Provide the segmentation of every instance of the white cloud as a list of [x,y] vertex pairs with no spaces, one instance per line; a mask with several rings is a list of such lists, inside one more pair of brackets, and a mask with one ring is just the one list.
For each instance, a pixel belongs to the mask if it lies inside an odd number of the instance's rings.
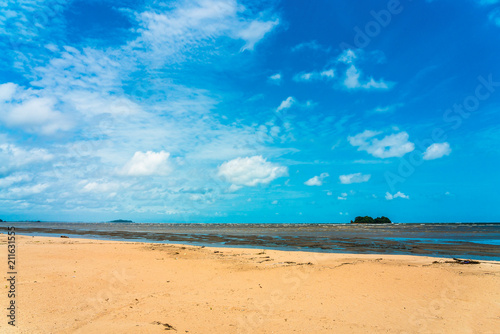
[[238,158],[225,162],[219,166],[218,175],[224,178],[229,182],[237,186],[256,186],[259,184],[267,184],[277,178],[288,175],[288,171],[287,167],[281,166],[267,161],[261,156],[251,156],[253,157]]
[[270,203],[274,205],[278,204],[278,201],[277,200],[274,200]]
[[[16,71],[31,83],[29,88],[10,83],[0,85],[0,121],[4,127],[14,127],[29,132],[56,134],[52,138],[38,137],[34,140],[19,140],[30,137],[11,131],[19,146],[5,144],[11,142],[8,132],[0,135],[1,184],[15,186],[18,195],[36,192],[46,185],[43,196],[34,196],[29,203],[30,207],[66,213],[74,217],[77,209],[87,212],[94,210],[171,214],[199,214],[203,211],[199,201],[230,198],[235,195],[227,192],[227,184],[213,174],[215,164],[237,157],[252,157],[258,154],[277,156],[294,148],[283,149],[266,145],[274,140],[285,143],[284,125],[265,124],[266,136],[260,136],[260,124],[248,124],[243,121],[227,122],[218,119],[225,112],[217,106],[222,99],[217,89],[203,89],[195,86],[213,70],[213,65],[229,66],[240,46],[247,50],[255,47],[278,27],[279,21],[270,8],[263,12],[255,12],[256,7],[250,4],[248,9],[234,0],[186,0],[163,5],[157,2],[144,7],[146,12],[125,12],[134,27],[118,41],[120,45],[93,48],[94,42],[85,39],[71,47],[64,46],[62,39],[50,41],[32,34],[33,45],[22,45],[27,54],[11,57]],[[29,38],[22,38],[20,28],[30,29],[34,26],[24,19],[16,21],[20,29],[14,29],[14,24],[7,25],[14,38],[24,43]],[[186,79],[185,67],[197,62],[202,65],[195,75],[199,80]],[[275,176],[287,174],[286,167],[277,166],[277,170],[260,178],[257,183],[266,183]],[[131,185],[123,186],[123,175],[159,175],[130,181]],[[8,175],[13,171],[20,173],[35,173],[37,182]],[[1,203],[6,210],[21,208],[21,202]],[[52,24],[33,32],[53,35]],[[108,200],[102,193],[116,190],[116,196]],[[165,177],[175,163],[183,166]],[[12,14],[20,16],[26,1]],[[17,107],[26,108],[17,114],[11,112]],[[59,134],[69,128],[75,133]],[[183,191],[188,187],[194,188],[191,194]],[[50,147],[50,153],[37,145]],[[232,190],[243,186],[233,183]],[[0,21],[0,35],[4,27]],[[148,152],[161,144],[161,148]],[[57,8],[64,10],[65,4]]]
[[358,146],[358,151],[365,151],[374,156],[380,158],[401,157],[414,150],[415,146],[413,143],[408,141],[409,137],[408,133],[402,132],[385,136],[381,139],[376,138],[374,137],[382,133],[369,130],[365,130],[365,131],[354,136],[349,136],[348,140],[352,146]]
[[480,0],[480,4],[483,5],[492,5],[500,2],[500,0]]
[[388,192],[386,192],[385,197],[388,200],[392,200],[399,197],[399,198],[408,199],[409,199],[409,196],[404,194],[404,193],[398,191],[398,192],[393,195]]
[[313,73],[302,73],[295,75],[293,79],[295,81],[310,81],[312,79],[313,75]]
[[41,91],[25,90],[14,84],[8,83],[0,86],[0,119],[8,126],[22,128],[25,132],[38,133],[48,135],[52,134],[60,130],[65,131],[70,129],[72,125],[68,118],[56,109],[56,105],[57,101],[54,97],[40,96],[43,92]]
[[261,12],[258,19],[252,19],[245,7],[234,0],[200,0],[180,2],[175,8],[166,11],[159,9],[136,13],[136,18],[141,28],[137,30],[140,34],[137,40],[129,44],[135,48],[139,45],[147,46],[149,52],[154,52],[157,62],[182,61],[188,53],[195,51],[197,48],[210,45],[220,37],[227,37],[244,40],[245,44],[241,47],[241,51],[254,49],[255,45],[260,41],[279,24],[279,19],[265,19],[266,14]]
[[328,69],[330,70],[325,70],[320,73],[320,76],[329,78],[333,78],[334,76],[334,70],[332,69]]
[[134,155],[126,164],[121,171],[121,174],[131,176],[140,176],[161,175],[165,175],[169,173],[171,169],[168,160],[170,156],[170,153],[164,151],[156,152],[151,151],[143,152],[137,151]]
[[329,47],[325,47],[319,44],[317,41],[313,40],[313,41],[302,43],[299,44],[295,46],[290,50],[293,52],[299,51],[301,50],[308,49],[316,51],[321,51],[328,52],[332,49]]
[[342,184],[344,184],[360,183],[367,182],[371,178],[371,174],[354,173],[352,174],[345,175],[341,175],[340,174],[339,179]]
[[357,57],[354,51],[347,49],[341,54],[337,57],[337,61],[347,64],[352,64]]
[[288,109],[296,102],[294,98],[290,96],[286,100],[282,101],[280,105],[277,109],[278,112],[284,109]]
[[[363,77],[363,72],[354,64],[359,62],[365,58],[362,50],[353,51],[348,49],[337,57],[337,62],[345,65],[343,66],[348,66],[345,71],[345,77],[343,83],[342,83],[344,87],[350,90],[386,90],[391,88],[395,84],[392,82],[387,82],[383,79],[377,80],[370,76],[367,78]],[[376,56],[376,61],[380,61],[380,56],[379,52],[373,52],[368,55]]]
[[22,174],[16,173],[3,178],[0,178],[0,188],[8,187],[12,185],[13,184],[26,181],[30,181],[32,178],[30,175],[26,174]]
[[280,73],[276,73],[276,74],[270,76],[269,79],[272,82],[279,85],[281,83],[282,77]]
[[445,143],[435,143],[429,146],[426,150],[423,155],[423,159],[426,160],[431,160],[440,158],[446,155],[447,156],[451,153],[451,149],[449,143],[447,142],[443,142]]
[[490,21],[496,25],[500,27],[500,7],[498,8],[496,8],[490,12],[489,16],[488,16]]
[[13,83],[6,83],[1,85],[0,86],[0,102],[8,101],[12,99],[13,98],[17,88],[17,85]]
[[397,104],[382,106],[378,106],[370,111],[368,112],[375,113],[384,113],[384,114],[393,112],[404,105],[403,103],[395,103]]
[[362,74],[360,70],[356,68],[353,63],[346,71],[346,76],[344,82],[344,86],[348,89],[364,89],[368,90],[373,89],[382,89],[386,90],[392,87],[393,83],[389,82],[386,82],[382,79],[377,81],[372,77],[365,81],[359,81]]
[[47,189],[49,185],[47,184],[36,184],[32,186],[27,186],[10,188],[9,190],[9,194],[13,196],[15,196],[15,198],[20,198],[22,197],[40,193]]
[[279,20],[277,19],[273,21],[254,21],[249,24],[248,27],[238,33],[237,36],[243,39],[247,43],[242,47],[241,51],[248,50],[253,50],[256,43],[257,43],[268,33],[276,26],[279,24]]
[[310,72],[304,73],[304,72],[296,74],[293,78],[294,81],[299,82],[306,82],[314,80],[319,80],[323,79],[328,80],[333,79],[335,75],[335,73],[333,69],[327,69],[329,70],[324,70],[320,72]]
[[329,174],[327,173],[321,173],[319,176],[315,176],[312,178],[306,181],[304,184],[310,186],[320,186],[323,184],[323,180],[327,177],[329,177]]
[[348,194],[344,192],[345,193],[341,193],[341,195],[336,198],[339,200],[346,200],[348,195]]
[[0,144],[0,158],[3,163],[0,167],[0,172],[3,168],[1,167],[17,167],[33,163],[41,164],[42,162],[46,162],[51,160],[55,157],[44,149],[39,148],[25,149],[12,144]]
[[115,182],[89,182],[81,189],[85,192],[96,192],[101,193],[112,192],[116,191],[120,189],[120,184]]

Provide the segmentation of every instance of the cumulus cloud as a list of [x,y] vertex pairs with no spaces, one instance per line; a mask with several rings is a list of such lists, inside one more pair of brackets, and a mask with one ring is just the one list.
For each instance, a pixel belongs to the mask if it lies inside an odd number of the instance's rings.
[[396,198],[410,199],[409,198],[409,196],[404,194],[404,193],[398,191],[398,192],[393,195],[388,192],[386,192],[385,197],[388,200],[392,200]]
[[310,186],[320,186],[322,185],[325,178],[329,176],[329,174],[327,173],[322,173],[318,176],[315,176],[306,181],[304,184]]
[[407,132],[401,132],[389,135],[387,135],[381,139],[375,138],[383,132],[377,132],[369,130],[365,130],[365,131],[354,136],[349,136],[348,140],[352,146],[358,147],[358,151],[365,151],[367,152],[375,157],[382,158],[401,157],[408,153],[413,151],[416,146],[408,140],[409,136]]
[[344,184],[361,183],[366,182],[371,178],[371,174],[354,173],[352,174],[345,175],[341,175],[340,174],[339,179],[342,184]]
[[65,131],[70,129],[72,125],[68,118],[56,109],[57,100],[55,98],[41,95],[43,91],[26,90],[12,83],[7,83],[0,86],[0,119],[8,126],[22,128],[24,131],[49,135],[61,130]]
[[131,176],[143,176],[160,175],[164,175],[168,174],[171,170],[168,160],[170,156],[170,153],[164,151],[156,152],[151,151],[143,152],[137,151],[134,155],[126,164],[121,170],[121,174]]
[[447,156],[451,153],[451,149],[449,143],[447,142],[443,142],[445,143],[435,143],[429,146],[426,150],[423,155],[423,159],[426,160],[431,160],[440,158],[446,155]]
[[242,186],[256,186],[259,184],[267,184],[277,178],[288,175],[288,168],[280,165],[269,162],[261,156],[254,156],[242,158],[240,157],[223,163],[218,169],[218,175],[222,177],[234,185],[237,189]]
[[0,102],[2,102],[10,100],[13,98],[17,88],[17,85],[13,83],[6,83],[0,85]]

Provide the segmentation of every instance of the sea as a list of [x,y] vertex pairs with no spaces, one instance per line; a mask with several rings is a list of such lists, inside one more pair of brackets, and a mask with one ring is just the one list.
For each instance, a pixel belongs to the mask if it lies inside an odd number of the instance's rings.
[[70,238],[79,238],[156,243],[187,244],[201,246],[232,247],[339,253],[372,254],[398,254],[481,260],[486,261],[500,261],[500,223],[400,223],[372,225],[358,224],[329,224],[287,223],[283,224],[235,223],[150,223],[104,222],[87,223],[79,222],[0,222],[0,229],[6,233],[8,226],[14,226],[17,234],[32,236],[66,236]]

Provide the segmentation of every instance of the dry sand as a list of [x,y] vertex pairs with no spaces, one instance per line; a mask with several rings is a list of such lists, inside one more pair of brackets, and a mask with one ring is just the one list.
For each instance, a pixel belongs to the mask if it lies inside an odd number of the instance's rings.
[[[410,256],[327,254],[247,249],[211,248],[191,246],[17,236],[18,279],[16,305],[18,326],[14,329],[7,325],[7,287],[1,295],[0,304],[5,314],[1,316],[0,332],[5,333],[420,333],[500,333],[500,262],[484,262],[478,265],[445,264],[444,259]],[[0,236],[0,263],[7,264],[6,235]],[[2,274],[5,283],[7,269]]]

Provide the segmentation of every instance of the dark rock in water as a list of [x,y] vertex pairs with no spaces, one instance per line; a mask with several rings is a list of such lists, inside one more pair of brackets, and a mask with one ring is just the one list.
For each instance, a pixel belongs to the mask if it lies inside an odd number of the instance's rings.
[[365,217],[357,216],[353,222],[351,219],[351,223],[358,224],[390,224],[392,223],[389,218],[385,217],[384,216],[373,219],[372,217],[366,216]]
[[61,234],[60,238],[70,238],[68,236],[62,235]]
[[114,220],[108,222],[112,223],[133,223],[133,221],[129,220],[117,219],[119,220]]

